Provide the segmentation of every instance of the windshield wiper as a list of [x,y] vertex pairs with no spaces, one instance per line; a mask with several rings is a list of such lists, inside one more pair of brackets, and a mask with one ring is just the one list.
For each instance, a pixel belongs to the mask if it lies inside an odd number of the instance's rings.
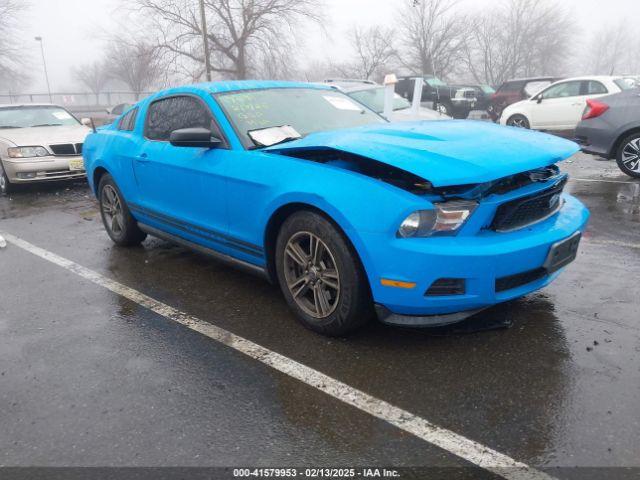
[[57,123],[55,124],[43,124],[33,125],[29,128],[43,127],[56,126],[62,126],[62,124]]
[[21,127],[15,126],[1,125],[0,124],[0,129],[12,129],[23,128]]

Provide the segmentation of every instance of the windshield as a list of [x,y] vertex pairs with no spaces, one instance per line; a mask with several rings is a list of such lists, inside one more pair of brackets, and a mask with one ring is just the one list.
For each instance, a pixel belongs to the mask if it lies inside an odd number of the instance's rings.
[[626,77],[624,78],[613,80],[622,91],[640,87],[640,80],[636,77]]
[[429,77],[431,78],[426,78],[425,80],[427,84],[433,87],[440,86],[447,86],[447,84],[438,78],[436,77]]
[[[370,89],[362,90],[350,93],[348,95],[377,113],[382,113],[384,110],[385,87],[379,87]],[[405,99],[398,94],[394,94],[393,109],[395,111],[402,110],[410,108],[411,104]]]
[[386,123],[380,116],[337,91],[306,88],[276,88],[233,92],[217,94],[216,97],[234,126],[241,140],[246,147],[268,146],[262,141],[254,142],[248,133],[272,128],[286,126],[289,131],[296,131],[301,137],[315,132],[355,127],[375,123]]
[[79,123],[71,114],[61,107],[51,106],[18,106],[10,107],[0,108],[0,128],[6,129],[11,128],[25,128],[41,126],[51,126],[78,125]]

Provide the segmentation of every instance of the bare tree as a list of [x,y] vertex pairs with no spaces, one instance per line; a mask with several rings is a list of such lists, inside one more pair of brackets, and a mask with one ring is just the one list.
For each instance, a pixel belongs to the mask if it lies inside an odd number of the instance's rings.
[[588,49],[585,53],[585,63],[584,68],[591,73],[609,75],[629,73],[636,73],[635,70],[638,66],[638,52],[637,48],[640,44],[640,37],[635,32],[628,29],[625,23],[617,24],[607,25],[596,31],[588,45]]
[[26,73],[25,59],[23,46],[19,40],[20,37],[18,33],[20,25],[19,21],[22,15],[29,6],[27,2],[16,0],[0,0],[0,84],[5,87],[11,88],[11,86],[19,83],[23,85],[29,77]]
[[373,78],[378,79],[384,74],[383,70],[389,67],[390,62],[396,57],[397,53],[393,44],[394,38],[394,34],[393,30],[379,26],[375,26],[367,28],[354,27],[351,32],[351,40],[355,53],[354,57],[350,63],[357,78],[369,79]]
[[[206,32],[211,51],[211,62],[213,71],[222,77],[244,79],[262,70],[274,68],[273,62],[280,62],[280,69],[288,67],[282,63],[293,63],[291,50],[294,46],[292,39],[296,25],[303,20],[319,21],[322,0],[204,0],[208,27]],[[182,64],[186,61],[192,64],[195,71],[203,71],[204,58],[200,14],[197,2],[192,0],[134,0],[139,12],[151,22],[151,28],[157,35],[158,45],[163,53],[173,61]],[[286,59],[281,55],[283,51],[287,51]],[[277,53],[272,49],[277,45]]]
[[162,69],[158,48],[141,39],[124,40],[120,38],[113,38],[110,43],[107,58],[107,64],[113,78],[122,82],[128,86],[135,95],[137,101],[142,93],[157,83],[161,79]]
[[498,85],[507,79],[519,76],[547,75],[560,73],[570,53],[570,47],[575,31],[575,25],[562,5],[545,0],[508,0],[481,13],[468,23],[468,33],[464,42],[464,63],[474,80],[483,83]]
[[403,46],[403,50],[401,58],[404,65],[415,73],[433,74],[446,77],[454,71],[457,63],[463,52],[464,38],[466,32],[464,16],[454,11],[458,0],[404,0],[404,5],[400,11],[399,28]]
[[73,75],[82,85],[90,90],[96,96],[96,104],[99,104],[99,95],[103,92],[106,85],[110,79],[110,69],[106,62],[102,61],[95,61],[95,62],[83,65],[73,70]]

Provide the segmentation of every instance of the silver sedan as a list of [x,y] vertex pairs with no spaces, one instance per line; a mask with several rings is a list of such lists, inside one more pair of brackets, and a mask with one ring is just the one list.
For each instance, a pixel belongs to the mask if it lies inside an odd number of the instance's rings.
[[80,122],[63,107],[49,104],[26,104],[22,105],[0,105],[0,194],[8,194],[16,184],[71,179],[86,176],[82,156],[82,149],[86,135],[90,132],[89,128]]

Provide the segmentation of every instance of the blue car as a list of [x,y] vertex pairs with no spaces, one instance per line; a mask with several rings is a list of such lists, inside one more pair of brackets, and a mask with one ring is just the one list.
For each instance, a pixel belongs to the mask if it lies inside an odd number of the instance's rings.
[[371,110],[330,87],[302,83],[243,81],[199,84],[162,91],[130,108],[112,124],[88,136],[83,150],[89,183],[98,198],[106,232],[118,246],[139,245],[149,234],[192,248],[259,274],[279,284],[288,304],[305,326],[326,335],[344,335],[376,316],[384,323],[405,326],[433,326],[456,322],[490,306],[526,295],[549,284],[573,260],[590,213],[577,199],[563,192],[568,178],[555,164],[579,151],[575,143],[545,134],[482,122],[460,121],[389,123]]

